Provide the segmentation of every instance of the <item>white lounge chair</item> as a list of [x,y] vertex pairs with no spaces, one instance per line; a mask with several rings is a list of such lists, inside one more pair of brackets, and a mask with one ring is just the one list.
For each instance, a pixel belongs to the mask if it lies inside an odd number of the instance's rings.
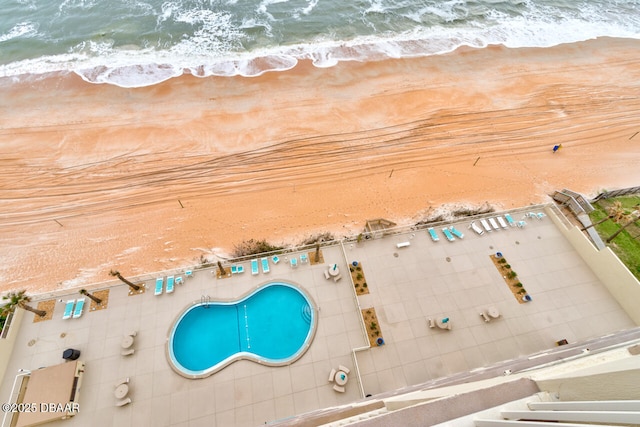
[[133,402],[132,401],[130,397],[127,397],[123,399],[117,401],[115,405],[117,407],[121,407],[129,404]]
[[508,226],[504,219],[500,216],[496,217],[496,218],[498,222],[503,229],[507,229],[508,227]]
[[492,228],[497,231],[501,229],[500,228],[497,223],[495,219],[493,218],[489,218],[488,220]]
[[85,298],[81,298],[77,300],[73,314],[73,318],[78,318],[83,314],[83,310],[86,299]]
[[72,317],[75,300],[68,300],[66,303],[64,312],[62,318],[66,320]]
[[483,227],[485,231],[490,232],[492,231],[492,229],[486,219],[482,219],[480,220],[482,227]]
[[410,242],[406,241],[407,242],[401,242],[396,244],[397,248],[401,248],[408,247],[410,246]]
[[470,224],[469,228],[470,228],[479,235],[483,235],[484,233],[484,232],[474,221]]
[[174,280],[175,280],[174,276],[169,276],[167,277],[166,288],[166,293],[172,293],[174,290]]

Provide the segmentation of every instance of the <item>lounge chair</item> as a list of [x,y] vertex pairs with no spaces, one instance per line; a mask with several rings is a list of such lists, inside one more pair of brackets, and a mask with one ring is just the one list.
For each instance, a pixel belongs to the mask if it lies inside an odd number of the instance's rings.
[[302,263],[306,263],[308,262],[308,258],[306,254],[301,254],[300,257],[300,262]]
[[337,371],[335,370],[337,369],[332,369],[329,374],[328,380],[329,382],[333,382]]
[[64,312],[62,318],[66,320],[67,319],[71,318],[72,315],[75,302],[75,300],[68,300],[66,303]]
[[119,385],[124,384],[128,384],[130,380],[130,378],[128,377],[120,379],[114,384],[114,388],[117,388]]
[[238,270],[237,272],[237,267],[236,265],[232,265],[231,268],[231,274],[234,275],[232,274],[237,274]]
[[168,276],[167,278],[166,289],[166,293],[172,293],[174,290],[174,280],[175,280],[174,276]]
[[438,238],[437,234],[433,228],[428,228],[428,231],[430,235],[432,240],[435,242],[439,241],[439,236]]
[[259,274],[259,270],[258,261],[257,259],[252,259],[251,262],[251,269],[252,275],[256,275]]
[[540,212],[535,215],[538,220],[539,220],[543,219],[546,215],[544,213]]
[[410,242],[406,241],[405,242],[401,242],[396,244],[397,248],[401,248],[408,247],[410,246]]
[[121,407],[129,404],[133,402],[132,401],[130,397],[128,397],[117,401],[115,405],[117,407]]
[[503,229],[507,229],[508,227],[508,226],[504,219],[500,216],[496,217],[496,218],[498,222]]
[[156,279],[156,284],[154,294],[155,295],[157,296],[163,293],[163,289],[164,279],[161,277]]
[[184,282],[182,276],[177,276],[175,280],[175,283],[179,285],[182,285]]
[[464,236],[464,234],[462,233],[453,226],[450,226],[449,228],[452,234],[456,237],[460,239],[462,239]]
[[192,278],[193,276],[193,272],[190,270],[186,270],[185,272],[185,276],[188,278]]
[[81,298],[77,300],[73,314],[73,318],[79,318],[83,314],[83,310],[86,299],[85,298]]
[[244,266],[240,265],[238,265],[237,268],[237,273],[240,274],[244,273]]
[[512,227],[516,225],[515,221],[513,219],[510,214],[506,214],[504,215],[508,223],[508,225]]
[[488,220],[493,229],[497,231],[500,230],[500,226],[499,228],[498,224],[494,218],[489,218]]
[[269,265],[268,258],[264,257],[266,258],[261,258],[262,272],[265,273],[269,273],[270,271]]
[[522,228],[526,226],[526,222],[524,221],[518,221],[517,226],[520,228]]
[[469,227],[479,235],[483,235],[484,233],[484,232],[476,223],[475,225],[475,221],[471,222],[471,223]]
[[482,219],[480,220],[482,227],[483,227],[485,231],[489,232],[493,231],[492,230],[489,224],[486,219]]
[[273,256],[272,259],[272,263],[273,261],[274,265],[278,264],[278,263],[280,260],[281,259],[277,256]]
[[338,392],[343,393],[345,392],[345,388],[341,386],[338,386],[336,383],[333,387],[334,390]]
[[449,229],[447,228],[443,228],[442,230],[445,236],[448,241],[452,242],[455,240],[453,235]]
[[124,356],[129,356],[134,354],[135,350],[132,348],[128,348],[130,349],[124,349],[121,351],[121,355]]
[[297,257],[292,257],[290,260],[290,264],[292,268],[297,268],[298,264],[297,259]]

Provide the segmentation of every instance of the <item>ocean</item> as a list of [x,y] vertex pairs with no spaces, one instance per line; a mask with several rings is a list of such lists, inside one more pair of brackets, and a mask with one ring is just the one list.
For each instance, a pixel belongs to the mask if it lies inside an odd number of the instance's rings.
[[266,72],[292,69],[300,60],[311,60],[316,67],[331,67],[342,61],[364,61],[443,54],[464,46],[482,48],[491,45],[503,45],[509,47],[545,47],[603,37],[640,38],[640,0],[289,0],[2,0],[0,19],[0,77],[24,78],[28,76],[74,72],[90,83],[105,83],[126,87],[149,86],[186,73],[200,77],[217,76],[256,76]]

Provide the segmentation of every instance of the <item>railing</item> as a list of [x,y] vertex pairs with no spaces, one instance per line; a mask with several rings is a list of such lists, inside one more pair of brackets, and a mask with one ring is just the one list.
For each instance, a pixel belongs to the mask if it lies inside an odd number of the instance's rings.
[[628,188],[602,192],[592,199],[592,203],[596,202],[599,200],[604,199],[621,196],[630,195],[640,194],[640,185],[635,187],[630,187]]

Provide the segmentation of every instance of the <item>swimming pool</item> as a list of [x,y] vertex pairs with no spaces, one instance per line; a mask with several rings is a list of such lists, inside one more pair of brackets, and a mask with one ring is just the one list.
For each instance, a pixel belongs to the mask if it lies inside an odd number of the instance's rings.
[[196,301],[179,315],[169,334],[167,345],[167,353],[170,364],[177,373],[189,378],[201,378],[211,375],[239,359],[247,359],[263,364],[273,366],[288,365],[301,357],[308,348],[315,333],[317,318],[316,310],[310,297],[301,289],[293,284],[282,282],[271,282],[256,289],[235,301]]

